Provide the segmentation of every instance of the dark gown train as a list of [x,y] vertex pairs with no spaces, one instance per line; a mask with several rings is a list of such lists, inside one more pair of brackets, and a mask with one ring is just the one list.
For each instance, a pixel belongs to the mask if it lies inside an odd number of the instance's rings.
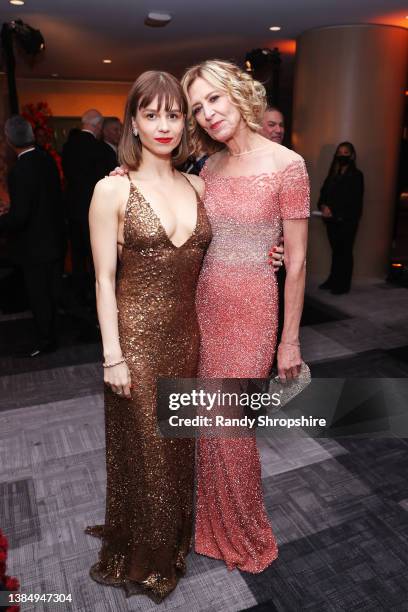
[[193,233],[181,247],[176,247],[169,238],[158,217],[135,184],[131,182],[124,223],[124,242],[117,282],[117,297],[120,344],[131,374],[133,399],[120,398],[107,387],[105,393],[107,491],[105,526],[88,527],[87,533],[104,538],[99,560],[91,569],[91,577],[102,584],[125,587],[127,594],[145,593],[158,602],[174,589],[185,570],[185,558],[189,551],[192,537],[194,462],[194,441],[189,439],[166,439],[159,436],[156,423],[156,382],[159,377],[195,377],[197,371],[199,348],[199,331],[195,306],[195,292],[202,259],[211,238],[211,228],[201,201],[197,194],[197,221]]

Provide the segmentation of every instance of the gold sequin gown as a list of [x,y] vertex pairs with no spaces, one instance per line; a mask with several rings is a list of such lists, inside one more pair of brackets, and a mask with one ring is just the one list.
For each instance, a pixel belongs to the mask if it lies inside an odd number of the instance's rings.
[[91,568],[91,577],[102,584],[125,587],[127,595],[145,593],[158,603],[174,589],[185,570],[185,558],[189,551],[192,537],[194,462],[194,441],[189,439],[164,439],[158,434],[156,423],[156,382],[158,377],[195,377],[197,371],[199,348],[199,331],[195,306],[195,291],[203,255],[211,239],[211,229],[203,206],[197,194],[197,220],[192,236],[180,247],[176,247],[169,238],[158,217],[135,184],[131,182],[124,223],[124,242],[117,283],[117,297],[120,344],[130,371],[133,388],[131,399],[120,398],[107,387],[105,394],[107,493],[105,526],[88,527],[87,533],[104,538],[98,563]]

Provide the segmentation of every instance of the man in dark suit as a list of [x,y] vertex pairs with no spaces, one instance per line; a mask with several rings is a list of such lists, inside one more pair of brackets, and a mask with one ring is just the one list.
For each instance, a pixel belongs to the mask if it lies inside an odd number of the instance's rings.
[[264,114],[260,134],[274,142],[281,144],[283,143],[285,132],[285,121],[283,113],[276,106],[268,106],[266,109]]
[[22,268],[31,310],[32,310],[37,333],[36,345],[25,356],[34,357],[56,349],[56,310],[59,284],[65,247],[60,181],[55,163],[49,155],[34,146],[34,135],[30,124],[22,117],[17,115],[9,119],[5,125],[5,133],[7,141],[17,155],[17,162],[8,175],[8,186],[10,198],[10,207],[9,212],[0,216],[0,229],[9,233],[10,255],[13,262]]
[[104,147],[107,170],[108,170],[107,174],[117,166],[118,166],[118,147],[122,130],[122,125],[118,117],[109,117],[104,119],[102,131],[102,143]]
[[97,182],[111,171],[107,164],[104,149],[100,140],[102,131],[103,117],[99,111],[92,109],[85,112],[82,118],[82,129],[72,133],[63,147],[62,158],[63,169],[67,185],[66,200],[71,242],[73,284],[77,299],[83,308],[94,303],[94,279],[89,231],[88,214],[94,188]]

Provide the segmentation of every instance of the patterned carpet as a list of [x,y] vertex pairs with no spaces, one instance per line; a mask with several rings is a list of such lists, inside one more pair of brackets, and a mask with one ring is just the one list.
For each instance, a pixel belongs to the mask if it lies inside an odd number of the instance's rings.
[[[191,553],[188,560],[188,574],[159,610],[198,612],[228,612],[245,610],[291,612],[304,611],[408,611],[408,439],[311,439],[294,433],[283,438],[261,438],[260,443],[266,504],[280,547],[279,559],[260,575],[227,571],[221,562]],[[63,346],[56,353],[31,361],[9,357],[12,350],[25,342],[32,323],[27,315],[0,317],[0,526],[10,539],[9,572],[19,577],[24,593],[72,593],[72,604],[23,606],[22,610],[61,610],[87,612],[114,612],[158,609],[154,603],[139,595],[126,600],[121,590],[98,586],[88,576],[89,567],[97,559],[98,541],[83,534],[85,525],[103,522],[105,487],[103,404],[99,344],[77,344],[72,321],[63,321]],[[309,288],[302,329],[303,355],[315,376],[404,377],[408,376],[408,291],[377,282],[357,287],[349,296],[332,296]]]

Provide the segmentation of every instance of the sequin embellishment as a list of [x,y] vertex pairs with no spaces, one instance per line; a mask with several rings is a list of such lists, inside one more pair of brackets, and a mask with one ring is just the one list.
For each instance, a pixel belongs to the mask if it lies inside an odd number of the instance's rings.
[[[269,373],[274,357],[278,319],[278,295],[275,276],[268,262],[268,253],[281,237],[283,220],[309,217],[309,183],[303,159],[289,151],[289,163],[279,171],[250,176],[224,177],[211,172],[204,167],[202,174],[206,184],[205,206],[212,226],[213,239],[204,260],[197,291],[197,306],[201,335],[199,374],[203,378],[266,377]],[[201,438],[198,444],[196,529],[195,540],[196,552],[225,561],[228,569],[238,569],[254,573],[263,571],[278,555],[278,549],[264,505],[261,481],[261,467],[255,438],[217,438]]]
[[156,422],[156,382],[158,377],[195,377],[197,369],[199,346],[199,331],[195,306],[195,291],[203,256],[211,238],[211,228],[202,204],[197,197],[197,224],[192,236],[179,248],[174,246],[165,234],[160,221],[134,184],[131,184],[125,215],[124,243],[117,281],[117,297],[120,344],[130,370],[132,385],[132,399],[121,398],[105,389],[105,402],[107,485],[107,499],[105,525],[88,528],[87,533],[100,537],[103,543],[98,563],[91,568],[91,576],[102,584],[123,587],[128,595],[142,592],[158,603],[174,589],[185,570],[185,558],[189,551],[192,533],[194,464],[194,441],[186,439],[165,439],[158,434]]

